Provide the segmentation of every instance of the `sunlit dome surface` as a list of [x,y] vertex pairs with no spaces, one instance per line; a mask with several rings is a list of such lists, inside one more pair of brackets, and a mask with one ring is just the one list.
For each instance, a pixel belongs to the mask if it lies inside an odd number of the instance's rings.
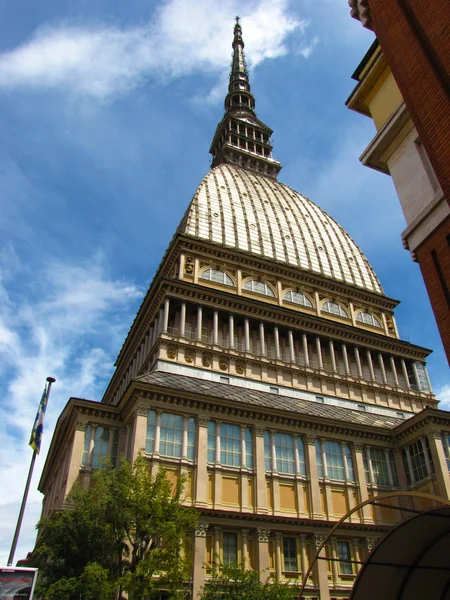
[[223,164],[211,170],[202,181],[179,228],[179,232],[235,249],[244,251],[306,270],[377,293],[383,293],[382,287],[367,259],[348,234],[328,215],[312,202],[297,192],[273,179],[239,167]]

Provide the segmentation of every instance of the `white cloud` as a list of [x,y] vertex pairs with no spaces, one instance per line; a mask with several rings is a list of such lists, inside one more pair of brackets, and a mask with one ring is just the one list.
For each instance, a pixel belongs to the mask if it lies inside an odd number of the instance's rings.
[[436,391],[436,397],[440,402],[438,408],[442,410],[446,410],[450,411],[450,384],[445,385]]
[[2,258],[6,267],[0,282],[0,366],[7,382],[0,386],[2,396],[5,400],[0,409],[0,433],[2,440],[2,452],[0,462],[0,479],[2,483],[0,506],[0,564],[5,564],[11,541],[31,455],[27,444],[46,377],[50,375],[57,378],[52,390],[45,422],[42,451],[36,462],[35,474],[30,492],[30,498],[16,559],[23,557],[33,546],[33,528],[39,516],[41,497],[36,488],[57,416],[71,394],[99,400],[111,367],[131,319],[130,304],[143,294],[134,284],[108,279],[100,256],[80,266],[56,261],[36,274],[19,263],[12,253],[5,253]]
[[139,84],[144,77],[152,76],[162,80],[201,71],[221,74],[228,63],[231,51],[231,29],[234,17],[240,10],[248,53],[247,58],[250,65],[254,66],[267,59],[272,59],[287,53],[287,37],[294,31],[304,32],[306,26],[304,22],[290,15],[287,0],[256,0],[242,5],[236,0],[219,1],[205,0],[167,0],[156,12],[153,19],[145,25],[127,28],[100,25],[82,26],[67,23],[39,28],[30,41],[0,56],[0,87],[6,89],[17,88],[62,89],[79,95],[104,99],[113,95],[123,93]]

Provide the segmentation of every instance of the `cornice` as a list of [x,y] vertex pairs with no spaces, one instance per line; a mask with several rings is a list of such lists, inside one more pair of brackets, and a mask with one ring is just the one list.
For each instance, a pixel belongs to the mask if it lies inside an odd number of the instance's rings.
[[[242,522],[255,523],[255,529],[258,523],[265,523],[264,529],[271,531],[276,528],[267,526],[268,524],[279,525],[285,525],[290,528],[294,527],[298,527],[302,529],[302,533],[310,533],[312,536],[318,528],[332,530],[330,529],[336,525],[336,521],[322,520],[295,516],[288,516],[254,513],[247,513],[238,511],[222,510],[201,507],[203,508],[199,509],[200,518],[208,520],[211,526],[211,519],[224,520],[228,523],[230,518]],[[342,530],[351,531],[360,531],[366,534],[371,533],[386,533],[391,530],[391,527],[377,524],[373,524],[353,522],[344,522],[341,526]],[[310,527],[311,531],[304,531],[303,527]]]
[[419,434],[426,434],[441,427],[450,430],[450,412],[440,410],[431,408],[427,408],[422,411],[407,421],[397,426],[394,430],[395,439],[400,442],[408,441]]

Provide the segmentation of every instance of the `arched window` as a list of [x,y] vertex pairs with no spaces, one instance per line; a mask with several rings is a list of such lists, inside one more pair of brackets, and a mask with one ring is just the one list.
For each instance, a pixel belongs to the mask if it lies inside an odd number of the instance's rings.
[[284,295],[284,300],[297,304],[308,307],[313,307],[312,303],[306,295],[300,292],[293,291],[289,291]]
[[382,326],[380,322],[377,317],[376,317],[370,313],[362,311],[361,311],[359,312],[358,312],[356,317],[356,321],[359,322],[376,327],[381,328]]
[[201,274],[200,278],[206,280],[222,284],[228,286],[235,286],[230,276],[223,271],[215,269],[207,269]]
[[335,302],[329,301],[327,301],[323,303],[322,308],[322,312],[330,313],[331,314],[345,318],[349,318],[349,316],[346,310],[339,304]]
[[274,293],[270,286],[264,282],[259,281],[255,280],[249,280],[243,285],[243,289],[247,291],[272,297],[276,297]]

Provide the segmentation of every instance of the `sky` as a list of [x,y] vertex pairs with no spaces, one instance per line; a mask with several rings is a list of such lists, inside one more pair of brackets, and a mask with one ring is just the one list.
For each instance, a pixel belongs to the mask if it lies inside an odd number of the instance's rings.
[[357,160],[376,132],[372,120],[348,110],[344,103],[355,85],[350,76],[375,38],[349,15],[347,0],[71,0],[0,0],[0,427],[2,439],[0,458],[0,564],[6,564],[32,451],[27,444],[46,376],[56,377],[48,407],[41,452],[37,459],[16,560],[32,551],[42,499],[37,487],[56,419],[70,396],[100,400],[113,370],[113,364],[145,292],[182,215],[210,164],[209,148],[216,125],[222,117],[229,69],[234,16],[240,15],[257,115],[273,129],[274,156],[284,165],[278,179],[316,202],[341,224],[364,251],[382,282],[386,294],[401,301],[395,315],[402,339],[434,350],[427,363],[431,381],[443,408],[450,406],[447,363],[419,268],[402,247],[400,233],[406,226],[391,178],[362,166]]

